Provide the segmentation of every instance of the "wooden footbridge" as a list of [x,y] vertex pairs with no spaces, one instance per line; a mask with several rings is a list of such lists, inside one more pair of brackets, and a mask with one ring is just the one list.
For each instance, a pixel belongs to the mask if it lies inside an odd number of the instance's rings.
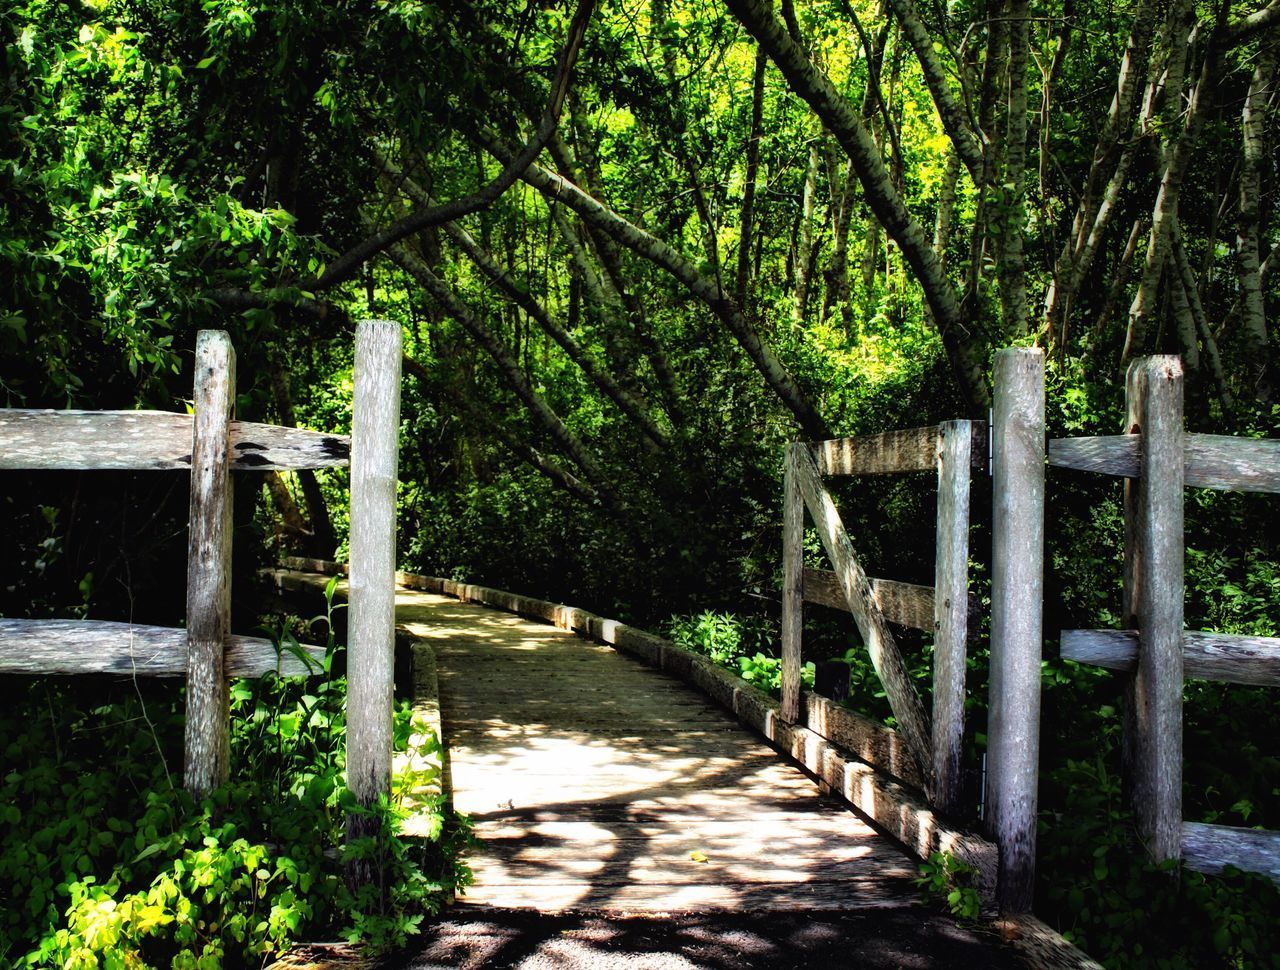
[[[591,642],[538,618],[402,586],[397,597],[397,626],[432,652],[454,809],[471,817],[479,843],[470,858],[476,876],[463,905],[558,912],[587,909],[621,912],[824,910],[917,906],[916,865],[906,851],[882,836],[703,692],[608,645]],[[280,573],[285,586],[318,587],[323,578]],[[493,591],[448,584],[468,599],[493,599]],[[419,705],[430,703],[430,681],[417,677]],[[417,586],[443,588],[444,581],[402,576]]]
[[[1183,433],[1180,366],[1175,358],[1148,358],[1132,366],[1124,435],[1045,442],[1043,360],[1036,349],[1006,350],[997,356],[991,426],[964,421],[864,438],[788,446],[784,467],[782,697],[776,701],[710,661],[650,633],[564,605],[454,581],[394,572],[399,327],[381,322],[360,324],[352,437],[347,767],[351,789],[367,804],[390,789],[393,643],[411,643],[415,702],[438,716],[454,806],[472,818],[480,841],[466,907],[563,913],[912,911],[917,860],[941,851],[968,865],[976,889],[1037,965],[1087,966],[1087,959],[1029,915],[1034,877],[1046,466],[1057,465],[1126,479],[1125,631],[1062,631],[1062,656],[1127,672],[1132,702],[1141,706],[1128,747],[1140,830],[1149,853],[1211,873],[1230,865],[1280,877],[1280,834],[1200,824],[1181,817],[1181,712],[1183,676],[1280,685],[1280,641],[1182,631],[1182,493],[1183,485],[1280,493],[1280,444]],[[347,439],[233,421],[234,358],[224,334],[201,333],[195,417],[133,412],[0,412],[0,468],[190,468],[192,515],[188,623],[186,631],[85,622],[7,620],[0,624],[0,672],[125,673],[188,677],[186,785],[200,795],[226,777],[227,677],[289,672],[250,638],[229,636],[230,470],[346,464]],[[939,476],[936,581],[930,588],[867,577],[821,477],[931,471]],[[967,646],[973,627],[968,589],[969,479],[984,464],[993,470],[991,653],[984,839],[958,824],[975,802],[961,763]],[[895,731],[800,688],[802,611],[805,601],[845,609],[857,624],[898,723]],[[890,624],[926,629],[933,643],[932,710],[926,710],[894,641]],[[275,574],[285,590],[315,590],[336,565],[297,560]],[[802,545],[806,512],[834,569],[804,569]]]
[[[779,702],[670,641],[574,608],[494,589],[398,572],[396,611],[399,650],[410,658],[415,708],[437,720],[446,751],[445,776],[454,809],[470,816],[478,842],[468,857],[476,879],[451,911],[453,920],[483,919],[494,911],[621,916],[693,913],[708,914],[883,913],[926,923],[938,921],[914,885],[921,855],[940,848],[984,866],[981,889],[990,900],[995,849],[982,839],[952,827],[914,793],[811,729],[779,718]],[[982,965],[1097,966],[1034,918],[1021,914],[1007,922],[1017,940],[1011,953],[955,925],[944,930]],[[806,693],[806,719],[847,744],[878,746],[884,737],[867,737],[861,719]],[[341,565],[294,558],[272,573],[281,592],[318,594]],[[880,749],[876,754],[908,764],[901,750]]]

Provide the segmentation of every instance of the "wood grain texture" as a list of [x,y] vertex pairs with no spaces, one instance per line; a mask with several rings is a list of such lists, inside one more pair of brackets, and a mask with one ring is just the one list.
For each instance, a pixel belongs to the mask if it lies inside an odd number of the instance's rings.
[[1030,914],[1016,914],[997,921],[996,927],[1007,944],[1016,950],[1024,966],[1030,970],[1103,970],[1103,966],[1095,961],[1051,927]]
[[[1280,441],[1274,440],[1186,433],[1183,438],[1185,486],[1225,490],[1280,493]],[[1131,478],[1140,477],[1141,441],[1137,434],[1088,438],[1053,439],[1049,443],[1049,462],[1055,466]]]
[[[768,826],[780,843],[804,839],[803,825],[817,807],[832,807],[803,776],[771,773],[777,762],[767,747],[725,751],[719,746],[743,734],[701,698],[705,695],[810,771],[922,859],[934,851],[950,851],[979,870],[981,891],[993,899],[997,866],[995,846],[946,823],[915,793],[854,755],[879,756],[900,779],[919,788],[921,772],[898,734],[805,692],[805,726],[783,722],[777,702],[708,660],[653,635],[613,620],[595,618],[607,642],[701,691],[694,695],[671,693],[669,680],[638,666],[601,667],[601,652],[548,627],[486,613],[465,601],[401,592],[399,614],[404,631],[437,645],[444,682],[455,655],[461,701],[451,709],[446,686],[444,721],[456,774],[459,750],[468,750],[476,776],[498,796],[490,833],[496,840],[523,830],[523,844],[545,848],[567,831],[598,830],[574,840],[562,839],[558,856],[590,857],[592,846],[695,840],[714,847],[727,831]],[[719,883],[716,869],[705,870],[709,882],[678,890],[679,884],[637,876],[635,885],[616,884],[617,870],[572,875],[487,872],[484,878],[502,880],[502,903],[551,907],[588,905],[645,910],[677,909],[676,899],[695,907],[850,908],[873,904],[886,890],[846,871],[841,882],[826,882],[820,857],[837,851],[824,835],[811,862],[821,872],[806,883]],[[860,822],[845,814],[840,839],[849,839]],[[572,608],[537,600],[547,615]],[[483,588],[447,581],[460,594]],[[656,831],[615,828],[654,824]],[[324,581],[316,576],[310,588],[319,591]],[[798,823],[779,831],[774,822]],[[470,896],[487,905],[491,896]],[[527,752],[534,760],[519,768]],[[417,576],[422,583],[446,582]]]
[[993,499],[991,644],[987,779],[988,824],[1000,848],[1000,909],[1007,914],[1030,912],[1034,885],[1038,782],[1044,533],[1044,358],[1037,348],[1011,348],[996,355],[992,435],[993,457]]
[[[872,435],[815,442],[812,447],[822,475],[836,475],[885,474],[936,470],[940,429],[934,426],[893,431]],[[970,457],[973,467],[981,467],[985,464],[987,431],[984,421],[967,422],[971,436]]]
[[230,623],[231,583],[232,497],[228,426],[234,412],[236,380],[235,355],[226,331],[203,330],[198,333],[195,359],[193,439],[191,445],[191,465],[186,612],[188,653],[184,753],[184,786],[199,800],[227,779],[229,768],[229,689],[224,663],[224,651]]
[[[0,469],[63,470],[191,470],[194,416],[158,411],[97,411],[0,409]],[[228,423],[230,466],[236,470],[276,471],[311,469],[346,465],[349,457],[349,439],[345,436],[232,420]]]
[[[400,620],[406,629],[434,645],[438,656],[444,726],[449,742],[455,807],[470,814],[482,843],[472,858],[477,878],[459,905],[619,911],[831,909],[916,905],[910,885],[915,863],[837,802],[822,796],[813,782],[701,694],[611,649],[550,626],[431,594],[401,594]],[[697,658],[681,657],[668,645],[669,664],[693,677]],[[605,620],[600,632],[625,641],[634,629]],[[769,723],[781,724],[776,703],[770,701]],[[756,693],[735,677],[737,688]]]
[[1181,828],[1181,851],[1183,863],[1190,869],[1209,874],[1221,874],[1228,865],[1244,871],[1260,873],[1280,884],[1280,832],[1196,823],[1183,822]]
[[[930,632],[934,627],[934,592],[933,587],[869,577],[872,596],[887,621],[910,628]],[[803,573],[804,581],[803,593],[805,601],[846,612],[851,612],[839,578],[832,570],[806,568]]]
[[802,724],[810,731],[909,787],[922,792],[924,788],[924,776],[917,762],[898,733],[891,728],[839,705],[824,697],[806,690],[802,696]]
[[809,448],[797,448],[794,452],[796,477],[807,508],[815,524],[824,548],[842,585],[848,605],[865,643],[903,737],[923,767],[931,764],[931,731],[928,717],[885,619],[873,597],[869,581],[859,562],[830,495],[822,487],[816,462]]
[[1184,555],[1183,516],[1183,374],[1179,357],[1161,356],[1136,359],[1128,369],[1126,389],[1126,431],[1142,435],[1140,478],[1125,481],[1126,563],[1124,621],[1139,631],[1138,665],[1127,689],[1125,749],[1127,772],[1138,830],[1153,860],[1178,859],[1181,850],[1182,822],[1182,740]]
[[961,811],[962,773],[961,757],[963,744],[968,606],[969,507],[973,432],[970,421],[949,421],[939,426],[938,495],[936,518],[933,654],[933,694],[932,727],[934,802],[945,815]]
[[[1280,639],[1193,631],[1184,631],[1183,636],[1183,667],[1186,678],[1262,686],[1280,686]],[[1137,668],[1139,645],[1138,631],[1088,630],[1063,630],[1061,636],[1061,656],[1066,659],[1092,664],[1119,671],[1132,672]]]
[[820,473],[824,475],[858,475],[899,473],[935,470],[937,461],[938,427],[931,427],[897,430],[874,435],[834,439],[814,443],[813,448]]
[[783,585],[781,611],[781,711],[784,719],[794,722],[798,719],[800,707],[805,570],[803,565],[804,505],[797,478],[796,455],[797,445],[788,443],[785,450],[783,489]]
[[[59,675],[101,674],[156,677],[183,677],[187,670],[187,630],[102,621],[0,619],[0,674]],[[273,671],[281,676],[306,676],[315,673],[324,659],[324,648],[311,645],[302,647],[315,663],[313,667],[287,651],[277,654],[274,643],[263,638],[228,635],[223,669],[229,678],[257,678]]]
[[396,510],[400,408],[401,329],[397,322],[363,321],[357,325],[354,374],[351,474],[347,732],[347,783],[360,804],[369,805],[389,790],[392,746],[392,702],[395,628]]

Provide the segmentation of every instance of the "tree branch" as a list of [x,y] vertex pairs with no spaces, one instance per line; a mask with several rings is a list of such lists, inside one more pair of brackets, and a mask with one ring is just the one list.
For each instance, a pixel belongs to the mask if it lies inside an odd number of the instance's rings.
[[536,132],[515,158],[488,184],[478,192],[444,204],[417,211],[360,242],[333,261],[319,278],[303,284],[303,289],[314,291],[324,290],[352,278],[364,263],[390,246],[423,229],[443,224],[488,207],[519,179],[521,173],[542,151],[556,130],[570,84],[572,73],[596,0],[579,0],[560,58],[549,102]]

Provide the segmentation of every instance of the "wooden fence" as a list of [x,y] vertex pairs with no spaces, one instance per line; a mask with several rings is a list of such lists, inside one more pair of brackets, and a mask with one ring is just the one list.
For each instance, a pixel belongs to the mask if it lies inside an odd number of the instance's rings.
[[[961,814],[966,654],[975,609],[968,590],[970,491],[973,468],[984,468],[992,455],[994,479],[991,716],[988,726],[987,822],[999,849],[998,899],[1004,912],[1029,911],[1034,872],[1040,674],[1044,464],[1043,358],[1038,350],[1009,349],[997,355],[993,423],[959,420],[931,427],[787,446],[784,474],[784,583],[782,607],[782,718],[794,724],[822,700],[800,692],[802,609],[805,601],[846,610],[854,617],[898,725],[891,742],[880,747],[912,762],[906,769],[877,759],[877,766],[922,787],[930,803],[947,816]],[[821,476],[896,474],[935,472],[938,484],[934,586],[927,587],[867,577]],[[932,716],[926,712],[888,623],[926,631],[933,637]],[[803,569],[804,511],[808,510],[833,570]]]
[[1060,641],[1062,657],[1125,672],[1128,676],[1125,756],[1136,819],[1146,848],[1155,860],[1179,859],[1190,869],[1216,874],[1229,865],[1280,880],[1280,833],[1184,821],[1182,810],[1182,714],[1184,677],[1257,685],[1280,686],[1280,639],[1183,631],[1184,574],[1183,491],[1186,486],[1228,490],[1280,493],[1280,442],[1185,433],[1183,429],[1183,371],[1178,357],[1150,357],[1133,362],[1127,375],[1124,435],[1050,440],[1047,459],[1051,465],[1124,477],[1124,630],[1065,630]]
[[[73,675],[106,674],[187,678],[183,784],[199,798],[228,777],[229,677],[258,677],[272,671],[285,676],[308,675],[316,668],[301,658],[279,652],[269,640],[230,634],[232,472],[314,469],[351,464],[351,555],[352,563],[348,722],[348,784],[365,805],[389,789],[396,457],[399,401],[400,327],[393,323],[366,320],[357,328],[353,438],[241,421],[234,419],[235,357],[227,332],[206,330],[197,335],[193,415],[151,411],[71,411],[0,409],[0,470],[183,470],[191,475],[186,629],[173,629],[103,621],[0,619],[0,673]],[[307,647],[315,661],[324,657],[321,648]]]

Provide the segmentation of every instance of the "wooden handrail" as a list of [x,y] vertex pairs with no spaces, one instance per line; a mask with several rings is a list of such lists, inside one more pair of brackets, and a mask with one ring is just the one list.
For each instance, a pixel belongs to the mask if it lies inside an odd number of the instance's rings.
[[[124,411],[98,411],[27,409],[0,409],[0,470],[191,470],[194,415],[150,410]],[[342,466],[349,463],[350,437],[251,422],[232,420],[228,426],[230,465],[234,471],[286,471]]]

